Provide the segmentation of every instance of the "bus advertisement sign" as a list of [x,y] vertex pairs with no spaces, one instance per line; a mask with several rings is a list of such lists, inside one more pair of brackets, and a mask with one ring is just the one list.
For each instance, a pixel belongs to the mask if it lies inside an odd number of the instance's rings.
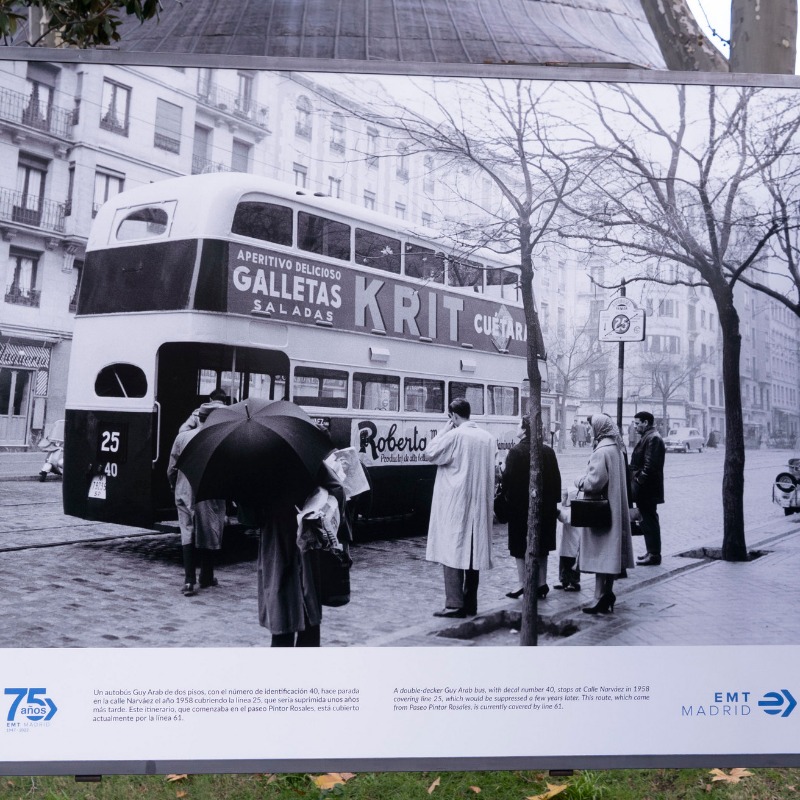
[[368,274],[306,258],[302,260],[273,251],[249,246],[231,246],[229,259],[227,311],[308,324],[327,324],[339,330],[374,333],[395,338],[465,346],[487,352],[505,352],[517,356],[525,356],[527,333],[523,310],[515,306],[499,305],[490,299],[448,291],[430,284],[423,287],[387,276]]
[[[369,467],[387,465],[425,463],[425,453],[428,443],[440,433],[444,426],[445,419],[438,423],[428,421],[363,418],[352,420],[351,440],[357,451],[362,464]],[[508,452],[518,440],[520,429],[506,429],[490,431],[496,437],[498,460],[503,463]]]

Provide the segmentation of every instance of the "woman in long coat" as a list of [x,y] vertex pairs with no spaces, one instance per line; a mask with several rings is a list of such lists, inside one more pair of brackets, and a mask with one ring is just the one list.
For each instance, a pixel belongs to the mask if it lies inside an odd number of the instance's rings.
[[[508,452],[502,479],[502,488],[509,505],[508,528],[508,543],[510,555],[515,558],[520,585],[524,587],[525,575],[525,556],[527,548],[530,472],[530,420],[527,416],[522,419],[523,434],[520,441]],[[547,583],[547,561],[549,553],[556,548],[556,531],[561,490],[561,477],[556,456],[552,448],[543,443],[542,452],[542,480],[543,484],[542,523],[539,539],[539,567],[537,579],[537,597],[544,598],[549,590]],[[506,594],[514,600],[522,595],[523,587]]]
[[[322,614],[319,550],[300,551],[297,542],[298,525],[296,505],[301,504],[314,488],[311,484],[295,492],[285,492],[262,511],[257,569],[259,622],[272,633],[271,647],[312,647],[320,645],[320,629]],[[340,540],[350,541],[350,533],[344,513],[345,496],[342,485],[330,470],[323,464],[315,482],[336,498],[342,522],[338,534]]]
[[592,415],[591,426],[594,436],[594,447],[588,463],[586,474],[576,481],[576,486],[588,496],[608,496],[611,512],[611,528],[582,528],[579,553],[579,565],[581,572],[595,573],[595,605],[583,608],[583,612],[591,614],[612,612],[616,598],[612,590],[615,578],[624,576],[626,570],[634,567],[634,554],[631,536],[629,507],[627,493],[624,445],[615,423],[605,414]]

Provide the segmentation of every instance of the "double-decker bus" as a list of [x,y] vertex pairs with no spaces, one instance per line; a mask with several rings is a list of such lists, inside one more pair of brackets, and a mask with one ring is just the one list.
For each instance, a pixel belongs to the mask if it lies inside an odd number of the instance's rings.
[[519,271],[488,252],[461,257],[395,219],[333,199],[305,194],[278,182],[246,174],[216,174],[169,179],[119,194],[100,208],[90,234],[76,317],[67,393],[64,494],[65,513],[83,518],[148,527],[175,516],[166,473],[169,451],[181,423],[213,390],[222,388],[233,403],[248,397],[292,400],[327,427],[336,447],[355,446],[371,480],[371,492],[359,505],[360,522],[425,521],[429,510],[435,468],[423,461],[426,445],[446,421],[446,404],[459,395],[468,398],[476,421],[497,436],[501,451],[513,444],[526,403],[526,327],[518,291]]

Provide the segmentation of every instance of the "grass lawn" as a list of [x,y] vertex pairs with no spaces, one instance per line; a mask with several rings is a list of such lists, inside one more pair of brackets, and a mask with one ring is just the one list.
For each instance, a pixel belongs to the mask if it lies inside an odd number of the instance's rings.
[[156,776],[110,776],[97,783],[77,783],[73,777],[0,777],[0,800],[139,800],[144,797],[171,800],[295,800],[301,798],[348,800],[409,800],[429,797],[433,800],[494,800],[545,800],[554,796],[564,800],[674,800],[712,797],[721,800],[781,800],[800,796],[800,769],[673,769],[577,771],[571,777],[552,777],[541,771],[480,772],[320,774],[190,775]]

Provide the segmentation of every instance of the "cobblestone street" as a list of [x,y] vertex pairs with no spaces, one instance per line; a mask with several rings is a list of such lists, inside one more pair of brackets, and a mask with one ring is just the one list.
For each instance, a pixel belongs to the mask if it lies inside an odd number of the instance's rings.
[[[14,470],[5,465],[6,480],[0,481],[0,581],[4,622],[0,635],[1,647],[233,647],[266,646],[270,636],[257,623],[255,559],[257,537],[249,532],[229,537],[217,571],[221,586],[182,598],[179,536],[68,518],[61,513],[60,481],[8,480]],[[543,621],[559,626],[572,622],[579,631],[566,638],[543,636],[542,644],[576,645],[800,643],[800,590],[795,579],[800,565],[800,516],[786,517],[771,501],[771,482],[788,454],[767,450],[748,453],[745,511],[749,547],[769,552],[751,563],[735,564],[677,555],[687,550],[721,544],[722,513],[719,489],[723,451],[667,456],[667,504],[660,508],[666,555],[660,567],[637,568],[614,588],[618,598],[615,614],[592,618],[579,612],[591,599],[593,576],[585,576],[581,594],[565,594],[554,590],[538,605]],[[425,562],[425,536],[359,542],[353,547],[352,600],[347,606],[324,610],[323,646],[448,646],[517,644],[518,634],[508,628],[521,606],[504,595],[518,584],[514,563],[507,553],[505,525],[494,528],[495,569],[481,572],[479,618],[465,622],[434,619],[431,614],[443,605],[441,566]],[[572,449],[559,456],[565,487],[580,475],[588,453]],[[557,581],[557,553],[550,555],[549,585]],[[464,638],[435,636],[442,629]],[[0,459],[0,473],[10,454]]]

